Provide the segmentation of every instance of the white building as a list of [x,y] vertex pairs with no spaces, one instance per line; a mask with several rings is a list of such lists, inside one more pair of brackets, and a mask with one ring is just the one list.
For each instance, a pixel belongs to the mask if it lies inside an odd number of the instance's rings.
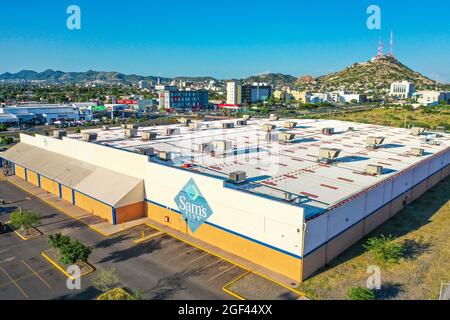
[[450,100],[450,92],[442,91],[419,91],[414,94],[414,97],[417,99],[417,103],[428,106],[431,105],[435,105],[439,104],[440,101],[444,101],[448,104]]
[[149,85],[148,81],[144,80],[140,80],[142,81],[139,81],[139,89],[149,89]]
[[400,99],[404,99],[411,98],[413,93],[414,93],[414,85],[412,82],[408,81],[403,81],[399,82],[395,82],[391,84],[390,92],[389,95],[396,98]]
[[241,104],[241,85],[237,82],[239,81],[230,81],[228,82],[227,83],[227,104],[233,105],[237,105]]

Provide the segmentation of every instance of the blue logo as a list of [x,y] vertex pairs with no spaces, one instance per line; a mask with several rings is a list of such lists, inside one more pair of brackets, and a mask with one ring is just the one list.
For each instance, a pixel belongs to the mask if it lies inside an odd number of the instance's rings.
[[198,187],[192,178],[191,178],[183,188],[174,199],[178,207],[192,232],[195,232],[213,213],[206,200],[203,196]]

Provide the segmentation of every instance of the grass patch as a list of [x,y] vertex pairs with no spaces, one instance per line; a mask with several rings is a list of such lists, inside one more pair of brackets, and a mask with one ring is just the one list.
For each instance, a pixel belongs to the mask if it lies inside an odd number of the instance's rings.
[[367,238],[378,237],[384,234],[392,235],[391,243],[403,246],[402,256],[398,263],[381,265],[370,251],[363,246],[367,239],[363,239],[354,245],[331,262],[329,266],[320,270],[313,276],[302,283],[298,289],[313,299],[346,299],[349,288],[354,287],[365,287],[369,275],[366,270],[371,265],[379,265],[381,269],[381,289],[374,291],[377,299],[414,299],[425,300],[438,298],[441,284],[443,282],[450,282],[450,269],[447,264],[450,259],[450,203],[449,199],[450,189],[450,177],[447,178],[431,189],[414,202],[408,205],[400,212],[371,233]]

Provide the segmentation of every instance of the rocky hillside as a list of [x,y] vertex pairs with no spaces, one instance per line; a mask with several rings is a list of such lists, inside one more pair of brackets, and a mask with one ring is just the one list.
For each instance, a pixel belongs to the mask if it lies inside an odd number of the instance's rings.
[[297,78],[293,76],[279,73],[266,73],[268,74],[263,74],[249,77],[245,79],[244,78],[244,82],[252,83],[253,82],[265,82],[271,84],[275,86],[284,86],[286,85],[291,86],[296,82]]
[[417,89],[421,89],[430,88],[435,86],[435,82],[415,71],[409,68],[394,58],[385,56],[387,57],[362,63],[357,63],[350,66],[341,71],[316,78],[315,89],[321,91],[337,90],[343,88],[350,91],[361,92],[372,91],[378,91],[389,88],[391,83],[397,81],[408,80],[413,82]]

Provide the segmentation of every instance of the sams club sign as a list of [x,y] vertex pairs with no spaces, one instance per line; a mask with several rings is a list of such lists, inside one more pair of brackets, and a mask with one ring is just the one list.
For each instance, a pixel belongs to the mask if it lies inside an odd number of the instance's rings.
[[192,232],[195,232],[213,213],[206,200],[203,196],[198,187],[192,178],[191,178],[174,199],[174,200]]

